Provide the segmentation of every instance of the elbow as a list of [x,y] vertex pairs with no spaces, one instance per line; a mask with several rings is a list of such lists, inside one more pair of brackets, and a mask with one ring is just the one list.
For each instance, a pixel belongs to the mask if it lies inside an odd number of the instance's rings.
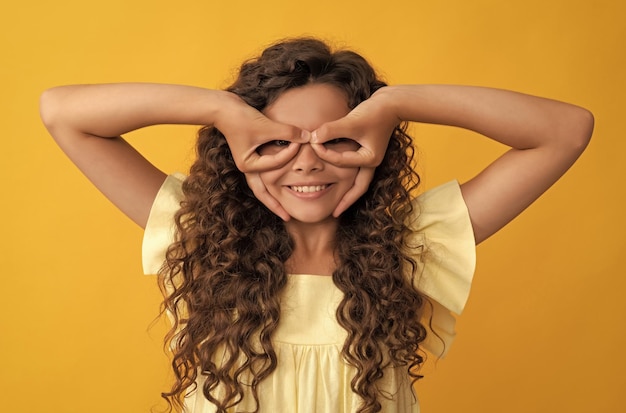
[[50,131],[52,131],[58,119],[58,109],[59,105],[58,98],[58,93],[57,88],[53,88],[44,91],[41,95],[39,101],[39,110],[41,119],[46,128]]
[[579,157],[588,145],[592,136],[594,125],[594,115],[588,110],[577,106],[569,105],[566,112],[561,114],[558,118],[558,122],[555,124],[556,128],[552,133],[551,145],[554,150],[570,159],[575,159]]
[[593,132],[595,121],[593,114],[588,110],[581,107],[575,107],[575,111],[570,120],[570,135],[569,140],[573,150],[579,154],[583,152],[590,142]]

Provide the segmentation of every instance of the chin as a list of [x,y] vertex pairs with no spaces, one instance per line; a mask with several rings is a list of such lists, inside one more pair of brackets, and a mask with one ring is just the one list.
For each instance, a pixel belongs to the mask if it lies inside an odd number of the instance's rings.
[[337,219],[332,216],[332,211],[331,213],[315,215],[311,214],[296,214],[290,215],[292,220],[295,221],[307,224],[312,224],[326,222]]

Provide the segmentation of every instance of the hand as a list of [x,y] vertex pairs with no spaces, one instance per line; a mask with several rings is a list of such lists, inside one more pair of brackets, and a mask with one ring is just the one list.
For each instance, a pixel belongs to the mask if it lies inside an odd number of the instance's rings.
[[248,185],[253,192],[256,198],[275,214],[285,221],[289,221],[291,217],[278,201],[268,192],[258,173],[246,173],[245,176]]
[[[245,173],[259,172],[279,168],[283,166],[297,154],[300,143],[308,142],[311,134],[292,125],[288,125],[270,120],[260,112],[247,104],[239,97],[232,93],[226,92],[224,103],[217,115],[214,126],[224,134],[230,148],[236,165],[239,170]],[[291,142],[286,148],[274,154],[260,156],[257,150],[261,145],[276,140]]]
[[[344,196],[333,213],[336,218],[364,194],[367,190],[373,178],[375,169],[383,160],[389,140],[395,128],[400,121],[393,108],[387,88],[382,88],[360,104],[344,117],[335,121],[326,123],[312,133],[311,138],[312,146],[320,158],[335,165],[342,167],[360,167],[353,186]],[[357,142],[361,146],[355,151],[348,151],[338,152],[324,146],[323,143],[340,138],[348,138]]]
[[[301,143],[308,142],[311,134],[294,126],[272,121],[257,110],[248,105],[235,94],[228,93],[223,106],[214,124],[225,136],[238,169],[244,173],[249,186],[258,200],[283,220],[288,221],[290,217],[277,200],[270,195],[259,176],[258,172],[280,168],[290,161],[297,153]],[[291,143],[282,150],[275,153],[261,155],[258,150],[264,144],[278,139]]]

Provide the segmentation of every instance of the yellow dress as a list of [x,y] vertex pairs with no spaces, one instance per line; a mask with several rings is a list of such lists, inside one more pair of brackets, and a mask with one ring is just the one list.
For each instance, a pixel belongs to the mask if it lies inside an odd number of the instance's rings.
[[[276,370],[259,385],[260,413],[354,413],[358,408],[361,400],[350,390],[350,382],[354,374],[354,368],[343,361],[341,351],[346,334],[335,319],[335,311],[343,293],[333,284],[331,277],[305,274],[291,274],[281,297],[281,315],[280,324],[273,338],[278,361]],[[417,288],[426,295],[432,304],[432,328],[441,339],[431,334],[423,344],[423,348],[436,355],[445,355],[454,339],[455,318],[452,313],[460,314],[467,300],[475,266],[475,244],[469,216],[457,182],[452,181],[426,192],[417,198],[419,215],[412,224],[415,229],[413,244],[426,246],[428,253],[422,256],[423,270],[416,278]],[[145,274],[155,274],[162,267],[165,251],[174,238],[173,215],[178,209],[182,196],[181,185],[184,175],[174,174],[166,179],[154,202],[144,235],[143,248],[143,265]],[[405,368],[390,368],[378,383],[379,389],[388,397],[378,397],[385,413],[419,413],[419,404],[413,392]],[[184,413],[215,413],[215,407],[206,400],[200,391],[193,391],[186,396]],[[252,397],[246,397],[233,411],[254,411],[255,405]],[[431,313],[423,315],[427,319]]]

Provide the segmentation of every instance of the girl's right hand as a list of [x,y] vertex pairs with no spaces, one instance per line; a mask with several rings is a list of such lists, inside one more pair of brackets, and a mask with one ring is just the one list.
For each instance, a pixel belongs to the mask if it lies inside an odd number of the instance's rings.
[[[237,168],[244,173],[260,172],[280,168],[290,161],[298,153],[299,143],[308,143],[310,134],[294,126],[280,123],[269,119],[260,112],[246,103],[234,93],[224,92],[224,104],[220,106],[214,125],[225,136],[232,153]],[[291,142],[288,146],[274,154],[262,155],[258,152],[259,147],[267,143],[277,140]]]
[[[232,153],[237,168],[245,174],[248,185],[258,199],[269,209],[285,221],[289,221],[290,217],[277,200],[270,195],[258,174],[260,172],[280,168],[293,159],[299,150],[300,144],[308,142],[311,134],[294,126],[273,121],[246,103],[239,97],[232,93],[225,92],[225,103],[219,110],[214,125],[225,136]],[[276,140],[290,142],[288,146],[274,154],[260,154],[258,150],[263,145]]]

